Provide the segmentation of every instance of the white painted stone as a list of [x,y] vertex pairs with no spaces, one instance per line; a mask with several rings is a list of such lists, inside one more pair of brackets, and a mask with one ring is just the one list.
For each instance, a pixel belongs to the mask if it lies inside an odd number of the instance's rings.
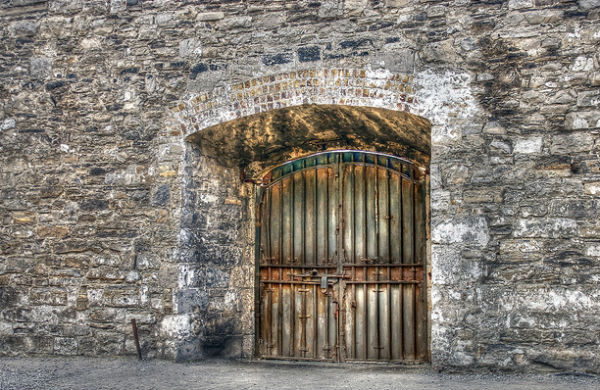
[[429,119],[432,124],[432,144],[443,144],[457,140],[461,136],[460,127],[448,123],[451,117],[454,123],[462,121],[471,122],[479,110],[475,99],[470,88],[471,76],[466,73],[448,71],[438,73],[428,70],[417,73],[414,78],[419,104],[415,109],[415,113]]
[[0,336],[11,336],[14,334],[13,327],[10,323],[6,322],[0,322]]
[[431,252],[432,283],[437,285],[456,284],[463,284],[475,281],[482,276],[481,262],[473,259],[466,259],[461,256],[461,249],[454,246],[442,245],[433,244]]
[[483,73],[479,73],[477,76],[477,80],[480,81],[486,81],[494,79],[494,77],[492,74],[485,72]]
[[496,139],[490,143],[491,148],[492,147],[503,151],[506,153],[511,153],[511,146],[507,142]]
[[542,137],[537,136],[535,137],[517,139],[514,145],[514,153],[521,153],[525,154],[540,153],[542,146]]
[[14,118],[5,118],[1,125],[0,126],[0,130],[5,131],[3,130],[8,130],[16,127],[16,122]]
[[552,237],[569,236],[575,234],[577,230],[577,224],[576,220],[567,218],[521,218],[516,221],[513,233],[513,237]]
[[438,223],[432,222],[432,242],[440,244],[454,244],[458,243],[473,244],[480,246],[486,246],[489,240],[489,235],[487,222],[485,217],[473,216],[460,219],[455,219]]
[[205,12],[207,13],[202,13],[198,14],[196,18],[196,22],[202,22],[215,21],[220,20],[224,18],[224,13],[222,12]]
[[451,204],[451,196],[449,191],[442,190],[438,189],[432,189],[431,194],[431,209],[437,211],[447,210]]
[[593,195],[600,195],[600,182],[594,182],[590,183],[585,183],[584,186],[584,191],[586,194]]
[[573,112],[566,115],[565,124],[566,129],[571,129],[575,130],[580,129],[585,129],[589,127],[588,121],[578,113],[577,112]]
[[408,4],[410,0],[386,0],[385,3],[387,7],[395,8],[399,8],[404,6]]
[[596,8],[600,8],[600,0],[579,0],[578,3],[581,8],[585,10],[592,10]]
[[499,122],[495,121],[488,121],[483,128],[483,132],[485,133],[492,134],[497,134],[501,135],[506,134],[506,130]]
[[113,13],[117,13],[126,10],[126,0],[110,0],[110,12]]
[[367,5],[368,1],[369,0],[346,0],[344,3],[344,12],[349,15],[360,15],[365,9]]
[[452,358],[452,362],[457,366],[467,366],[472,365],[474,361],[474,357],[472,355],[465,353],[461,351],[458,351],[453,354]]
[[582,71],[589,71],[593,70],[593,58],[589,58],[584,56],[578,56],[575,60],[573,66],[572,64],[571,70],[575,72]]
[[173,20],[174,16],[174,14],[170,12],[163,12],[165,13],[160,13],[156,15],[155,20],[157,25],[160,26],[166,26]]
[[179,55],[182,57],[202,57],[202,50],[201,43],[194,38],[190,38],[182,40],[179,44]]
[[509,9],[513,10],[520,9],[530,8],[533,7],[533,1],[531,0],[510,0],[508,5]]
[[191,318],[190,314],[180,314],[176,315],[171,315],[165,316],[161,322],[160,327],[161,336],[166,337],[173,340],[189,335],[192,331]]
[[587,247],[586,252],[585,251],[586,256],[600,257],[600,244],[592,244]]

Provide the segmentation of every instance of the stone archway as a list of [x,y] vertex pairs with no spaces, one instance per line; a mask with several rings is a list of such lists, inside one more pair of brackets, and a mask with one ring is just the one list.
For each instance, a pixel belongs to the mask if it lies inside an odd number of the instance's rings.
[[[177,244],[164,268],[175,277],[173,294],[174,312],[162,320],[161,327],[167,350],[171,350],[178,359],[197,358],[213,354],[225,356],[250,356],[254,338],[254,330],[240,327],[240,323],[251,323],[252,312],[246,310],[254,300],[251,287],[241,295],[230,292],[225,286],[232,281],[226,276],[232,272],[215,272],[216,267],[199,267],[198,248],[202,248],[202,253],[233,253],[233,258],[254,259],[251,242],[254,201],[250,184],[240,185],[240,165],[248,178],[279,161],[321,150],[350,144],[351,148],[376,151],[387,146],[379,138],[396,125],[385,116],[389,114],[409,115],[403,120],[396,118],[396,122],[411,122],[411,115],[404,111],[416,112],[431,120],[431,125],[421,118],[410,125],[424,126],[434,143],[441,145],[461,134],[459,127],[469,116],[474,103],[464,75],[451,73],[440,74],[421,73],[419,79],[409,75],[394,75],[386,70],[305,70],[253,79],[189,96],[174,108],[159,138],[155,169],[157,179],[153,185],[157,193],[167,187],[174,209],[164,218],[178,227]],[[296,108],[298,117],[326,109],[327,104],[331,106],[329,122],[359,119],[359,123],[371,122],[371,127],[388,128],[372,137],[367,129],[362,136],[354,139],[350,131],[332,136],[323,131],[300,145],[284,144],[279,150],[256,149],[250,157],[220,165],[205,155],[189,141],[196,141],[206,147],[206,153],[222,158],[239,148],[240,144],[227,153],[216,153],[217,149],[210,151],[213,142],[220,139],[208,137],[211,127],[226,129],[226,123],[236,119],[250,123],[253,115],[271,111],[280,113],[274,123],[286,119],[286,111],[276,111],[282,108]],[[244,245],[204,245],[215,240],[216,230],[205,230],[214,222],[235,226],[246,240]],[[197,205],[189,202],[190,182],[198,189],[193,198],[218,204],[220,213],[204,216],[197,212]],[[242,261],[232,266],[241,278],[234,282],[239,286],[247,282],[254,271],[250,263]],[[224,283],[214,290],[200,281],[208,274]],[[190,221],[206,223],[204,233],[196,234],[190,227]],[[417,160],[424,151],[414,147],[410,152]],[[217,241],[224,237],[232,243],[241,241],[222,233]],[[434,320],[432,343],[437,346]],[[220,171],[219,180],[208,179]],[[194,174],[199,172],[204,175],[200,181]],[[206,315],[206,310],[214,310],[214,315]],[[395,150],[383,150],[395,154],[402,154]],[[400,138],[391,141],[402,145]],[[231,322],[232,317],[245,319]],[[203,334],[206,329],[215,330]]]
[[256,257],[253,251],[255,211],[254,182],[265,169],[294,158],[325,150],[342,149],[365,150],[403,156],[426,169],[430,159],[429,121],[409,113],[378,108],[328,105],[301,105],[264,112],[210,127],[188,137],[184,186],[182,190],[182,253],[178,300],[178,309],[189,312],[192,327],[187,340],[187,353],[192,355],[252,356],[254,343],[255,273]]

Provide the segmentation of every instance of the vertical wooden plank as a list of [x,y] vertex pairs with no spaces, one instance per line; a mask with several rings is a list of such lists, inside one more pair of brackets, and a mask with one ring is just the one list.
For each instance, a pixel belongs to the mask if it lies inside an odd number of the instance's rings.
[[368,280],[368,271],[367,267],[363,267],[363,275],[365,282],[362,286],[363,286],[363,301],[364,303],[362,312],[364,318],[364,322],[363,345],[363,351],[364,359],[367,360],[369,359],[369,347],[370,349],[369,340],[369,334],[370,330],[369,321],[369,310],[368,312],[369,304],[369,286],[367,282]]
[[352,207],[353,191],[352,180],[353,182],[352,165],[346,163],[343,167],[342,190],[342,208],[341,213],[343,220],[342,227],[343,253],[340,257],[340,261],[344,263],[352,261],[353,247],[354,246],[353,239],[354,230],[353,223]]
[[325,349],[329,332],[328,328],[327,307],[326,308],[327,300],[327,295],[325,294],[326,290],[322,289],[315,285],[317,291],[316,294],[317,298],[316,307],[316,323],[315,327],[317,330],[317,337],[315,337],[315,357],[322,360],[327,358]]
[[292,235],[293,219],[292,221],[293,208],[292,189],[293,183],[290,177],[282,178],[282,200],[281,204],[282,212],[282,221],[280,229],[281,249],[281,264],[292,264],[291,260],[292,258]]
[[[284,356],[283,345],[283,312],[284,300],[283,291],[284,285],[280,283],[277,287],[278,299],[279,305],[278,303],[277,324],[277,351],[280,356]],[[282,267],[278,269],[279,276],[279,280],[283,280],[284,271]]]
[[281,264],[281,255],[282,257],[281,248],[281,229],[282,225],[281,222],[283,214],[282,211],[282,198],[281,183],[279,183],[268,189],[271,200],[271,216],[269,217],[270,221],[270,258],[267,262],[274,264]]
[[366,173],[365,177],[366,185],[366,198],[365,200],[366,212],[366,258],[374,262],[378,262],[378,255],[377,251],[378,241],[377,235],[378,231],[377,210],[377,172],[375,166],[365,166]]
[[316,193],[317,204],[315,212],[316,216],[316,225],[317,225],[315,241],[316,247],[317,265],[325,265],[328,261],[328,206],[327,208],[328,197],[327,178],[328,168],[321,168],[316,170],[316,178],[317,182],[315,187]]
[[[271,356],[281,356],[281,352],[278,348],[279,344],[279,340],[278,338],[279,332],[278,328],[279,324],[279,312],[280,308],[279,293],[279,287],[275,284],[271,284],[269,290],[270,288],[271,304],[270,323],[271,331],[270,329],[271,343]],[[278,269],[272,269],[271,275],[271,279],[277,279]]]
[[404,179],[402,181],[402,240],[403,244],[402,248],[403,256],[403,264],[414,264],[414,231],[414,219],[413,200],[414,196],[413,191],[413,185],[411,181]]
[[316,169],[308,169],[304,171],[305,193],[305,199],[304,204],[305,208],[304,212],[305,216],[304,227],[304,240],[305,264],[316,265],[316,253],[317,255],[316,242],[317,225],[316,210],[317,206]]
[[389,189],[388,170],[384,168],[379,168],[378,171],[378,230],[379,234],[378,247],[378,256],[381,263],[390,263],[390,234],[389,227],[390,223],[389,196]]
[[379,329],[380,335],[379,339],[380,347],[379,359],[384,360],[391,360],[390,349],[390,302],[389,298],[390,288],[389,284],[380,284],[379,302],[380,307],[379,316]]
[[402,324],[402,307],[401,305],[402,285],[392,285],[391,290],[391,296],[390,309],[392,313],[391,318],[391,343],[391,360],[401,360],[403,357],[403,347]]
[[365,193],[365,182],[364,167],[356,165],[354,169],[354,184],[355,184],[353,193],[354,195],[354,231],[355,259],[356,259],[355,263],[365,263],[367,255],[366,248],[366,208],[365,202],[366,198]]
[[[331,295],[327,296],[327,305],[329,325],[328,340],[328,354],[329,358],[334,359],[336,356],[336,345],[343,341],[337,339],[337,322],[335,314],[336,308]],[[330,292],[333,294],[333,288]]]
[[[288,284],[282,286],[283,295],[282,300],[282,343],[281,352],[283,356],[291,356],[291,323],[290,319],[291,315],[291,291],[292,285]],[[287,271],[290,272],[291,270]]]
[[[357,286],[353,282],[351,290],[352,292],[351,298],[352,312],[352,359],[358,359],[357,351],[358,347],[357,340],[358,337],[357,332],[357,322],[358,324],[357,315]],[[351,280],[356,281],[356,273],[357,269],[356,266],[352,266],[351,276],[352,274]]]
[[335,264],[337,260],[338,232],[338,181],[336,168],[329,168],[328,171],[328,247],[328,257],[329,263]]
[[[296,323],[297,325],[296,316],[296,309],[297,311],[296,298],[297,294],[296,293],[297,285],[293,284],[290,284],[290,301],[289,320],[290,336],[289,349],[290,347],[288,356],[295,356],[297,350],[296,345],[296,341],[298,333],[299,334],[296,330]],[[297,269],[292,269],[292,272],[296,272],[300,270]]]
[[294,319],[294,356],[299,357],[303,357],[302,349],[303,351],[304,331],[302,317],[304,310],[303,301],[303,297],[304,293],[302,291],[305,285],[299,284],[294,285],[295,289],[295,301],[294,308],[295,306]]
[[259,297],[260,295],[260,318],[259,323],[260,337],[260,341],[258,345],[259,351],[260,356],[267,356],[268,351],[266,347],[267,339],[267,333],[266,320],[268,309],[267,293],[266,293],[263,282],[261,283]]
[[293,249],[292,260],[293,264],[306,264],[304,255],[305,233],[305,194],[304,171],[294,173],[293,178],[293,215],[294,215],[292,228],[293,234]]
[[307,290],[304,295],[306,296],[305,301],[305,310],[304,314],[305,334],[304,349],[307,351],[303,354],[305,358],[314,358],[314,342],[316,339],[316,330],[314,325],[314,321],[315,317],[314,315],[316,308],[314,302],[315,289],[316,285],[305,285],[305,289]]
[[[367,351],[367,360],[378,360],[378,325],[377,323],[378,319],[377,306],[378,296],[378,284],[371,284],[366,286],[367,290],[366,305],[368,321],[367,329],[368,333],[367,344],[368,344]],[[369,270],[371,275],[369,279],[374,280],[377,269],[372,267]]]
[[390,176],[389,181],[390,179],[390,249],[391,263],[398,264],[402,262],[402,233],[401,229],[402,219],[401,192],[401,184],[400,175],[394,172]]
[[404,285],[403,302],[403,322],[404,344],[404,359],[415,360],[414,348],[415,346],[414,327],[414,287],[411,285]]
[[365,307],[366,303],[365,298],[365,285],[361,284],[356,286],[356,307],[355,311],[356,315],[355,327],[356,341],[356,354],[355,356],[357,360],[365,360],[367,359],[365,351],[366,349],[365,338],[366,340],[366,328]]
[[258,259],[260,263],[271,263],[269,252],[270,254],[270,245],[269,241],[270,229],[270,212],[269,214],[271,191],[266,191],[263,196],[260,206],[260,236],[259,240],[260,244],[260,259]]

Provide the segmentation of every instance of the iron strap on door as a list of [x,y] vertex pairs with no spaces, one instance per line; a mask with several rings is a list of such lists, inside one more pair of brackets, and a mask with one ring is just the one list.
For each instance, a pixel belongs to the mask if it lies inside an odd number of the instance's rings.
[[355,151],[333,151],[282,164],[263,177],[261,193],[258,200],[257,249],[258,266],[257,355],[264,358],[346,361],[351,360],[424,361],[427,357],[426,305],[424,280],[426,200],[425,181],[419,178],[417,168],[409,162],[387,155]]

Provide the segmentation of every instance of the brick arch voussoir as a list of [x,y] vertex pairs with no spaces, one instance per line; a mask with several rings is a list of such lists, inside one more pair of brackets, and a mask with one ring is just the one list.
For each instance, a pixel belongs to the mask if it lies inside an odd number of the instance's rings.
[[183,138],[208,127],[247,116],[276,109],[307,104],[327,104],[384,108],[397,111],[414,112],[418,106],[418,101],[413,84],[414,75],[393,73],[384,69],[373,70],[369,69],[326,68],[298,70],[263,76],[215,88],[210,91],[193,94],[172,109],[174,116]]

